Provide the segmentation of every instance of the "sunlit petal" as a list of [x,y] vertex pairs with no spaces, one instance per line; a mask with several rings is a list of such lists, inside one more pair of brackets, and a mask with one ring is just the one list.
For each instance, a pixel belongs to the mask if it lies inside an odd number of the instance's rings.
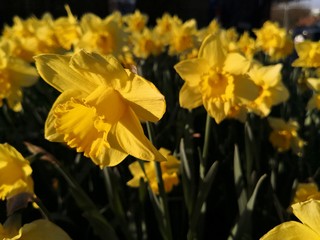
[[115,132],[114,133],[119,144],[127,153],[135,157],[143,160],[154,161],[165,161],[165,159],[150,142],[145,136],[142,128],[140,123],[138,119],[132,111],[133,110],[129,109],[128,110],[121,120],[116,124]]
[[185,60],[178,63],[174,66],[175,69],[182,79],[186,81],[190,86],[197,86],[199,83],[201,79],[201,75],[204,73],[208,72],[210,68],[206,59],[198,58],[200,59],[195,59]]
[[281,224],[277,226],[271,230],[261,238],[259,239],[262,240],[313,240],[319,240],[320,236],[317,233],[307,226],[298,222],[290,221],[291,222],[286,222]]
[[131,92],[125,92],[121,95],[126,99],[127,99],[130,106],[136,114],[141,120],[150,121],[154,122],[159,120],[164,114],[166,109],[166,105],[164,97],[152,83],[147,81],[141,77],[137,75],[132,73],[130,76],[132,84]]

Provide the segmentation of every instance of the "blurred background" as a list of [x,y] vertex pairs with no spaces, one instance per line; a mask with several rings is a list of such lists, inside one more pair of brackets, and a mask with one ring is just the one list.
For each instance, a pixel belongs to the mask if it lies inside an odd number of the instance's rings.
[[1,28],[5,24],[11,24],[13,16],[17,15],[23,18],[29,17],[33,15],[39,17],[46,11],[51,13],[54,17],[66,15],[64,5],[68,4],[75,15],[79,17],[86,12],[92,12],[102,17],[107,15],[116,10],[118,10],[124,13],[133,12],[136,8],[150,16],[150,20],[149,24],[154,24],[156,18],[160,17],[165,12],[178,15],[183,21],[194,17],[198,23],[198,27],[206,26],[213,18],[218,18],[225,28],[235,26],[240,31],[245,30],[249,30],[256,27],[260,27],[265,20],[269,19],[278,21],[284,26],[290,28],[301,26],[314,25],[318,20],[320,5],[320,0],[289,1],[269,0],[197,0],[117,0],[12,0],[4,2],[0,9],[0,24]]

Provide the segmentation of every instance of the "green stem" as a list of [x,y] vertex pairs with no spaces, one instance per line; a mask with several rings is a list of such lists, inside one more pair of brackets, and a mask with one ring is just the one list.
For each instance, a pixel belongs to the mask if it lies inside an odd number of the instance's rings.
[[45,219],[50,221],[51,220],[49,211],[47,209],[44,205],[42,201],[35,195],[34,194],[33,200],[38,206],[40,211],[42,215]]
[[205,130],[204,143],[202,154],[202,164],[204,168],[206,168],[207,160],[208,159],[209,147],[210,140],[211,130],[213,123],[212,119],[209,114],[207,114]]
[[[158,184],[160,205],[162,209],[161,210],[163,217],[164,224],[166,236],[162,236],[168,240],[172,240],[172,233],[168,205],[167,198],[162,177],[162,171],[161,166],[159,162],[154,162],[156,171],[157,182]],[[148,136],[150,141],[154,146],[155,141],[154,140],[154,134],[152,126],[150,122],[147,122],[147,126]]]

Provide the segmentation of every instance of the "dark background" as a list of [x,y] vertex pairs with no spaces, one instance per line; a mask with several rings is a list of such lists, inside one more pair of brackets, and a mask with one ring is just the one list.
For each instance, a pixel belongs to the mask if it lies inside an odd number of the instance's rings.
[[65,3],[69,5],[73,14],[79,17],[86,12],[92,12],[103,18],[115,10],[119,10],[123,13],[131,12],[136,8],[149,15],[149,23],[153,26],[156,18],[161,17],[164,12],[168,12],[172,14],[177,14],[183,21],[192,18],[196,18],[199,27],[205,26],[215,17],[219,18],[224,28],[234,26],[239,30],[250,29],[254,27],[260,27],[262,23],[270,17],[271,0],[151,0],[137,0],[133,6],[134,1],[122,0],[31,0],[11,0],[3,3],[0,8],[0,26],[6,23],[11,25],[13,16],[17,15],[22,18],[26,18],[33,15],[40,17],[45,11],[49,12],[55,17],[67,15],[64,8]]

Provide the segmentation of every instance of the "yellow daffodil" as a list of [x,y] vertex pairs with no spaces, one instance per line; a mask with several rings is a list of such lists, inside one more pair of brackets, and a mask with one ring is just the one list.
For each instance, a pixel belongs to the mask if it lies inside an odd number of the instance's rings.
[[308,40],[304,41],[296,44],[295,47],[296,50],[298,55],[298,59],[295,60],[292,64],[292,66],[297,67],[311,68],[316,67],[320,67],[320,42],[315,42]]
[[56,52],[61,51],[62,48],[58,41],[53,27],[54,21],[52,17],[49,13],[45,13],[41,19],[34,17],[28,18],[27,20],[23,20],[16,16],[13,20],[14,23],[12,27],[6,26],[3,33],[3,37],[9,41],[10,41],[14,48],[13,55],[21,58],[29,62],[33,61],[32,57],[37,54],[50,52],[52,53]]
[[3,200],[11,197],[15,195],[20,193],[25,192],[33,193],[33,181],[31,177],[32,171],[29,163],[16,149],[9,145],[10,144],[4,143],[6,144],[0,144],[0,198]]
[[177,28],[182,25],[182,21],[176,16],[171,16],[170,14],[166,13],[160,18],[156,19],[156,25],[154,29],[160,38],[160,39],[163,43],[163,45],[169,45],[169,43],[172,37],[172,34],[173,28]]
[[285,222],[275,227],[263,236],[260,240],[280,240],[284,239],[289,240],[320,240],[320,201],[316,200],[309,200],[305,202],[301,202],[291,205],[294,215],[302,222],[293,221]]
[[42,219],[33,221],[33,222],[25,224],[19,229],[19,221],[15,220],[10,220],[10,217],[4,224],[0,224],[0,238],[6,240],[38,240],[42,239],[51,240],[71,240],[67,233],[62,230],[62,229],[53,223],[47,220]]
[[238,50],[237,43],[239,36],[235,28],[233,27],[231,28],[225,29],[221,29],[220,34],[221,34],[222,42],[223,45],[227,52],[237,52]]
[[238,53],[227,53],[222,44],[219,33],[214,35],[209,35],[203,42],[199,51],[198,58],[185,60],[178,63],[174,67],[177,72],[185,82],[180,91],[179,98],[181,107],[189,109],[193,109],[203,105],[211,117],[213,117],[218,124],[229,115],[231,110],[235,105],[239,104],[241,99],[253,100],[258,96],[259,90],[252,81],[247,78],[246,74],[252,63]]
[[253,58],[255,53],[256,53],[256,41],[251,37],[247,31],[245,31],[240,37],[237,43],[238,50],[248,58],[251,59]]
[[199,40],[202,42],[207,35],[211,34],[215,34],[219,31],[221,30],[220,25],[217,19],[213,19],[213,21],[212,19],[208,26],[199,30],[198,33]]
[[3,100],[7,101],[9,107],[13,110],[18,112],[22,110],[21,102],[23,93],[22,92],[22,87],[28,87],[34,84],[38,80],[38,75],[35,68],[28,63],[23,60],[9,55],[10,52],[8,44],[3,44],[0,48],[0,108],[3,104]]
[[280,27],[278,23],[269,21],[266,21],[260,29],[254,29],[253,31],[257,38],[256,40],[257,46],[261,48],[263,52],[270,56],[271,60],[276,61],[282,59],[286,57],[293,52],[293,43],[292,39],[285,29]]
[[281,80],[281,72],[282,66],[281,64],[266,66],[260,66],[256,63],[248,73],[253,82],[259,87],[259,95],[255,100],[248,104],[249,109],[259,115],[263,117],[268,116],[271,110],[272,106],[279,104],[286,101],[289,97],[289,92]]
[[309,110],[318,109],[319,111],[320,107],[320,79],[316,78],[309,78],[305,81],[307,82],[307,86],[313,90],[314,92],[312,96],[308,102],[307,105],[306,109]]
[[47,54],[35,56],[36,66],[42,78],[49,84],[62,93],[55,102],[48,116],[45,126],[45,138],[51,141],[65,142],[71,147],[89,157],[100,167],[118,165],[128,154],[144,160],[165,160],[158,152],[145,136],[139,120],[150,121],[154,122],[159,120],[165,112],[165,101],[163,96],[152,83],[134,73],[124,69],[118,61],[111,55],[105,56],[81,50],[70,56]]
[[57,40],[62,47],[66,50],[71,50],[73,44],[75,44],[78,42],[80,35],[80,27],[79,25],[76,17],[74,17],[69,7],[70,6],[65,6],[68,16],[66,17],[60,17],[53,22],[53,30],[57,39]]
[[158,55],[162,52],[163,48],[162,42],[159,40],[159,36],[153,31],[152,31],[147,28],[145,28],[141,33],[139,32],[133,33],[131,39],[131,43],[133,46],[133,52],[136,57],[145,59],[151,55],[155,55],[154,56]]
[[315,199],[320,200],[320,192],[319,192],[317,184],[313,182],[309,182],[311,183],[298,183],[297,188],[296,186],[295,193],[293,199],[292,204],[306,201],[310,199]]
[[273,147],[277,149],[278,152],[283,152],[287,151],[291,148],[294,153],[300,156],[302,155],[304,145],[307,144],[298,136],[299,125],[296,121],[290,120],[287,122],[279,118],[273,118],[269,117],[268,120],[271,127],[273,129],[269,137],[270,142],[272,143]]
[[173,55],[180,54],[195,47],[196,46],[196,42],[197,26],[196,21],[193,19],[187,21],[180,26],[173,26],[172,31],[172,37],[170,38],[169,45],[169,55]]
[[[144,172],[142,169],[140,163],[137,161],[129,165],[129,169],[133,177],[132,179],[127,182],[127,185],[131,187],[139,187],[140,183],[140,179],[142,179],[149,182],[152,191],[158,194],[159,192],[156,174],[156,170],[154,165],[155,164],[151,162],[143,164],[144,168]],[[164,184],[165,191],[168,192],[172,191],[173,186],[178,185],[179,181],[178,174],[179,173],[180,161],[170,154],[170,151],[164,148],[160,148],[159,152],[168,160],[160,163],[162,172],[162,176]]]
[[127,33],[125,32],[120,20],[121,16],[119,16],[119,13],[115,13],[103,19],[91,13],[83,15],[80,21],[80,25],[82,33],[78,42],[75,46],[75,50],[85,49],[89,51],[93,51],[97,52],[101,54],[112,54],[117,56],[121,54],[123,49],[127,44]]
[[128,31],[133,33],[136,32],[142,32],[144,28],[145,28],[148,21],[148,16],[144,14],[142,14],[139,10],[135,10],[135,12],[131,14],[128,14],[122,17],[124,22],[128,27]]

